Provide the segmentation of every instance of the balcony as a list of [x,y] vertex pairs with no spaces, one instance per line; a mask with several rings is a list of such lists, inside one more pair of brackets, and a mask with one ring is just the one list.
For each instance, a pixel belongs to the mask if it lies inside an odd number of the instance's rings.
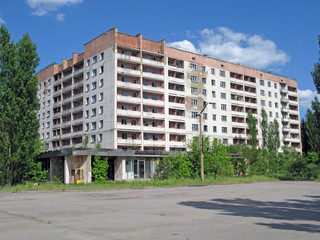
[[143,72],[143,78],[146,78],[156,80],[164,81],[164,75],[151,73],[149,72]]
[[185,121],[186,120],[185,116],[175,115],[168,115],[168,119],[170,120],[177,121]]
[[289,122],[290,120],[290,118],[288,117],[282,117],[282,122]]
[[141,116],[141,112],[139,111],[133,111],[129,110],[117,109],[117,115],[121,116],[132,117],[140,118]]
[[153,93],[164,93],[164,88],[158,87],[147,86],[143,86],[143,90],[146,91]]
[[164,114],[158,113],[147,112],[143,112],[143,118],[154,119],[164,119]]
[[164,127],[156,127],[148,126],[144,126],[143,128],[144,132],[153,133],[164,133],[164,129],[165,131]]
[[118,144],[121,145],[131,145],[129,146],[141,145],[141,142],[143,142],[139,139],[124,139],[118,138],[117,141]]
[[184,78],[180,78],[170,77],[169,75],[168,80],[169,82],[176,83],[184,85],[185,81]]
[[118,53],[117,56],[119,57],[117,58],[126,62],[140,63],[140,58],[138,57],[129,55],[123,54]]
[[168,65],[168,70],[179,72],[184,73],[184,68],[182,67],[180,67]]
[[122,88],[130,89],[139,90],[141,89],[141,85],[139,84],[128,83],[128,82],[117,81],[117,87]]
[[143,104],[155,106],[164,107],[164,101],[158,100],[147,99],[143,99]]
[[168,107],[177,109],[181,109],[184,110],[185,108],[185,104],[183,103],[169,102],[168,103]]
[[153,67],[162,68],[164,67],[164,63],[159,61],[149,60],[151,59],[144,59],[143,57],[142,62],[145,66],[146,65],[153,66]]
[[296,129],[290,128],[290,132],[296,134],[300,134],[300,129]]
[[287,107],[281,107],[281,111],[284,112],[289,112],[289,108]]
[[83,70],[85,69],[81,68],[79,70],[78,68],[75,72],[74,70],[73,76],[76,77],[80,75],[83,75]]
[[286,97],[281,97],[280,101],[281,99],[281,102],[288,103],[289,101],[290,100]]
[[139,77],[141,72],[139,71],[141,70],[135,70],[129,69],[118,67],[117,68],[117,72],[119,73],[131,75],[138,77]]
[[119,95],[117,95],[117,101],[131,103],[136,104],[134,103],[140,104],[141,102],[141,98],[139,97],[131,97]]
[[158,147],[164,147],[165,145],[165,141],[159,140],[145,140],[143,141],[145,146]]
[[185,91],[181,91],[170,89],[168,89],[168,94],[171,95],[181,97],[185,97]]
[[280,88],[280,93],[287,94],[288,92],[289,91],[285,88]]
[[141,131],[141,126],[139,125],[123,125],[120,123],[118,123],[117,126],[117,130],[126,131]]
[[186,147],[187,143],[186,145],[186,142],[170,141],[170,147],[178,147],[179,148]]

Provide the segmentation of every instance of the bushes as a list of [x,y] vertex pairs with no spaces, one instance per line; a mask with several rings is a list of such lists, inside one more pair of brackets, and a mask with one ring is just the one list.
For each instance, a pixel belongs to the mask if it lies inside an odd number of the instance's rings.
[[102,182],[107,180],[107,173],[109,166],[108,162],[108,158],[101,158],[101,156],[95,156],[94,159],[92,171],[92,174],[95,181],[100,181]]

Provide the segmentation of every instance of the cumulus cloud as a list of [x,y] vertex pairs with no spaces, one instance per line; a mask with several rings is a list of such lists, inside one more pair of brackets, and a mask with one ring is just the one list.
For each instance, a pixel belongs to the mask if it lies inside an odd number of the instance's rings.
[[0,19],[0,24],[5,24],[5,22],[1,16]]
[[[67,6],[78,4],[83,2],[83,0],[26,0],[27,4],[33,9],[32,15],[41,16],[47,15],[50,12],[54,12],[58,10],[62,7]],[[65,16],[66,15],[62,13],[58,13],[55,18],[59,21],[64,21]]]
[[[220,27],[215,30],[211,29],[203,29],[199,34],[200,39],[197,43],[198,47],[189,41],[185,40],[177,42],[168,43],[168,46],[179,48],[184,50],[188,49],[190,51],[201,54],[206,54],[213,57],[228,61],[258,68],[265,68],[272,65],[283,65],[291,59],[288,54],[278,48],[276,44],[272,41],[264,38],[260,35],[251,35],[243,33],[235,32],[226,27]],[[187,36],[192,34],[189,31]]]
[[59,13],[56,15],[56,19],[59,21],[64,22],[65,18],[65,14],[61,13]]
[[306,109],[311,108],[311,102],[315,99],[313,98],[318,97],[319,101],[320,99],[320,94],[316,94],[318,93],[309,89],[305,90],[298,90],[299,102],[300,107],[306,110]]

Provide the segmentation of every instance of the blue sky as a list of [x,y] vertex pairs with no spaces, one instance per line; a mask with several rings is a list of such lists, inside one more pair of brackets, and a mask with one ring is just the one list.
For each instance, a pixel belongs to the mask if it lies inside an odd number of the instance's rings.
[[306,109],[316,94],[312,78],[310,74],[314,64],[319,58],[319,49],[317,37],[320,33],[320,0],[256,0],[192,1],[186,0],[182,1],[164,0],[160,1],[150,0],[133,1],[129,0],[116,1],[98,0],[0,0],[0,23],[4,23],[11,33],[14,41],[18,41],[24,33],[28,32],[37,44],[41,61],[38,70],[54,62],[61,63],[62,58],[70,59],[73,52],[83,52],[84,44],[102,33],[114,27],[118,27],[118,31],[133,35],[142,33],[144,38],[155,40],[166,39],[168,45],[204,54],[253,67],[298,80],[301,118],[305,113]]

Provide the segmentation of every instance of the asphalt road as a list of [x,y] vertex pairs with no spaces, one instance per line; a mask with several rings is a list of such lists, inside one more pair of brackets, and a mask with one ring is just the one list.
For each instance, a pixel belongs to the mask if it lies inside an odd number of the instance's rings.
[[312,182],[266,182],[261,183],[216,186],[194,187],[156,188],[149,189],[106,191],[78,192],[38,192],[16,193],[0,193],[0,239],[43,239],[47,240],[54,239],[188,239],[299,239],[320,239],[320,183]]

